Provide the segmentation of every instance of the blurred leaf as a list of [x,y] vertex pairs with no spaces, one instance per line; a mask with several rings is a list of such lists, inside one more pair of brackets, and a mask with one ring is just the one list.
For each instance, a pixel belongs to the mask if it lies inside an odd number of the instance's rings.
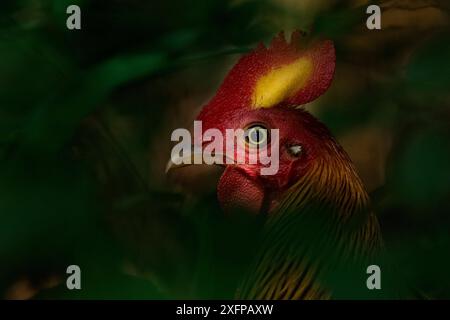
[[448,58],[450,55],[450,51],[449,34],[445,33],[434,37],[432,41],[427,42],[413,58],[407,69],[406,74],[407,84],[420,93],[432,95],[438,92],[447,93],[448,90],[450,69],[450,62]]

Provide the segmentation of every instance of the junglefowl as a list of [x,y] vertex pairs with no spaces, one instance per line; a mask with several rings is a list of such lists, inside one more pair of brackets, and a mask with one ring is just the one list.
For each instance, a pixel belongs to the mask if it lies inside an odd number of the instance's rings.
[[[264,218],[264,225],[257,253],[236,293],[236,298],[255,299],[322,299],[338,297],[362,297],[368,290],[366,286],[366,267],[373,262],[381,246],[381,241],[378,220],[370,208],[368,195],[349,157],[323,124],[301,107],[321,96],[330,86],[334,75],[336,58],[333,42],[326,40],[309,41],[301,32],[293,32],[290,41],[286,41],[283,32],[276,36],[267,48],[262,43],[253,51],[243,56],[229,73],[213,98],[201,111],[196,120],[202,121],[203,131],[213,128],[220,130],[225,137],[225,129],[257,129],[266,132],[251,139],[246,135],[244,143],[248,152],[252,152],[252,143],[268,148],[270,142],[269,129],[279,129],[279,171],[273,175],[261,175],[261,164],[235,163],[227,164],[217,186],[218,199],[225,213],[238,209],[243,209]],[[168,166],[169,170],[178,167],[171,161]]]

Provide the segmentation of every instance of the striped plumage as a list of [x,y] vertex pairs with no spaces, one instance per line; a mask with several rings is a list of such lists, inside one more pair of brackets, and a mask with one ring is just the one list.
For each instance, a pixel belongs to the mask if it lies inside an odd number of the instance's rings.
[[[348,156],[329,133],[327,129],[306,112],[305,117],[317,122],[318,132],[324,143],[319,146],[321,156],[312,161],[305,175],[300,179],[283,194],[279,203],[268,215],[259,254],[238,293],[238,298],[261,299],[324,299],[333,297],[333,284],[328,284],[330,275],[338,269],[365,265],[377,254],[381,246],[381,239],[377,220],[370,208],[369,197]],[[359,284],[365,288],[365,281]]]
[[[267,48],[261,44],[253,51],[242,57],[230,71],[216,94],[198,115],[197,120],[202,122],[203,133],[210,129],[219,130],[224,137],[229,129],[246,130],[255,126],[263,130],[279,130],[279,146],[278,169],[275,174],[266,176],[261,173],[262,164],[233,163],[227,166],[220,179],[217,189],[218,198],[226,214],[241,210],[264,217],[265,222],[253,260],[237,291],[237,298],[258,299],[319,299],[339,297],[361,297],[368,291],[366,285],[366,268],[376,255],[381,245],[378,222],[370,208],[369,197],[348,156],[331,135],[326,127],[306,111],[295,107],[309,103],[323,94],[331,84],[334,74],[336,58],[333,41],[309,39],[299,32],[294,32],[289,43],[281,32]],[[243,140],[243,150],[247,155],[255,151]],[[269,148],[272,142],[268,138],[262,148]]]

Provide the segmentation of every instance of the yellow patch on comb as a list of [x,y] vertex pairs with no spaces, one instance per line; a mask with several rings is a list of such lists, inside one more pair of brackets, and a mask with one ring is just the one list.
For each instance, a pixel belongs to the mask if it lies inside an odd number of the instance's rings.
[[290,97],[304,87],[313,72],[313,64],[310,59],[302,57],[290,64],[272,70],[258,80],[253,94],[252,101],[253,108],[270,108]]

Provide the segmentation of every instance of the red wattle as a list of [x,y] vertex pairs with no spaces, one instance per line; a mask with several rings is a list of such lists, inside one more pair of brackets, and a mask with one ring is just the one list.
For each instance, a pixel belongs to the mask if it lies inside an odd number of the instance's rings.
[[262,207],[264,198],[264,190],[260,184],[242,171],[234,167],[227,167],[219,181],[217,192],[219,201],[225,213],[237,212],[242,211],[257,214],[259,213]]

